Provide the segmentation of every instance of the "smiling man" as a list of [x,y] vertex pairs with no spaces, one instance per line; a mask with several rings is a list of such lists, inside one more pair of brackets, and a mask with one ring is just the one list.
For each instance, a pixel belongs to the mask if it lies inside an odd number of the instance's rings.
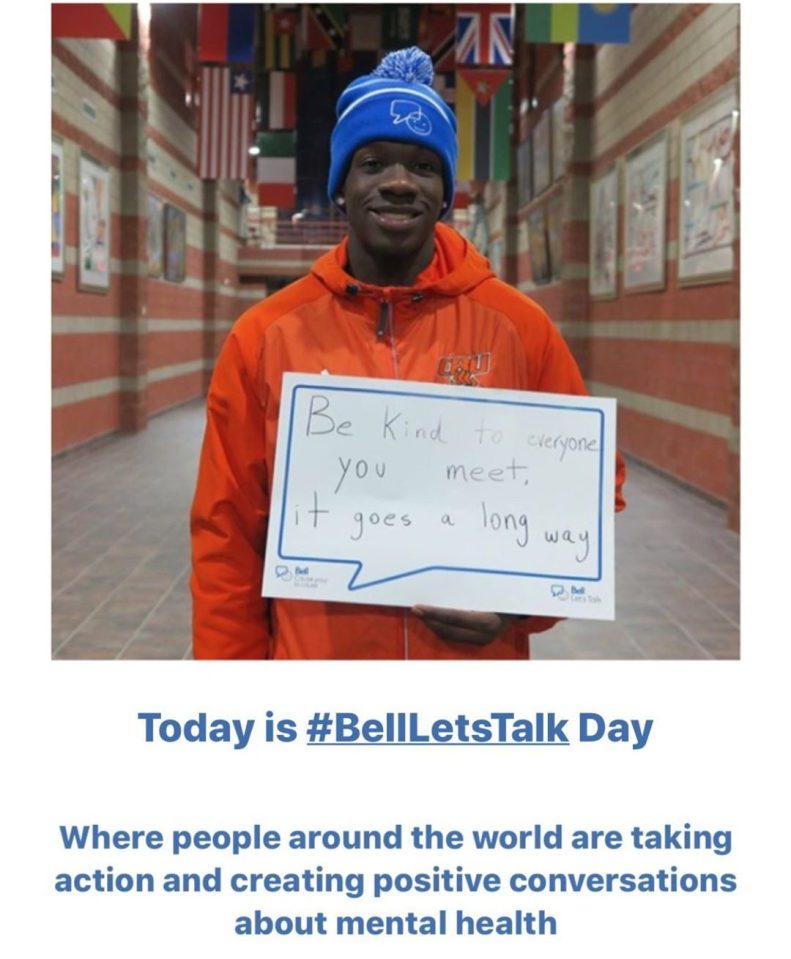
[[[263,598],[260,594],[282,377],[285,371],[350,375],[576,394],[585,393],[580,373],[564,341],[538,305],[494,277],[486,260],[458,233],[439,222],[452,208],[457,151],[455,115],[431,87],[431,60],[416,47],[388,55],[373,74],[352,82],[339,99],[331,146],[329,196],[348,216],[348,237],[316,262],[309,275],[248,310],[233,328],[217,362],[207,403],[207,424],[192,515],[193,569],[193,644],[196,658],[526,658],[529,634],[553,626],[553,619],[422,607],[407,609]],[[619,460],[617,506],[624,469]]]

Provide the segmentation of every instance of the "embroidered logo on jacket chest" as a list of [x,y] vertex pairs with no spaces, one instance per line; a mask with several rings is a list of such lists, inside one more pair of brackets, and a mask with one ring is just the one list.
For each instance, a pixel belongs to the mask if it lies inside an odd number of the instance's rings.
[[488,374],[491,370],[491,351],[477,353],[465,354],[453,354],[441,357],[438,364],[437,375],[443,381],[453,385],[480,386],[479,377]]

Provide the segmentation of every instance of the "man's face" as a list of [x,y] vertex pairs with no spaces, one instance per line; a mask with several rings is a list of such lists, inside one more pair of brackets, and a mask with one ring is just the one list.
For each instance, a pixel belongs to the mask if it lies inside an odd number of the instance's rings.
[[351,239],[373,260],[407,260],[422,258],[427,251],[433,250],[434,227],[441,213],[444,191],[441,160],[436,153],[418,145],[391,141],[374,141],[358,149],[354,154],[341,194],[348,217]]

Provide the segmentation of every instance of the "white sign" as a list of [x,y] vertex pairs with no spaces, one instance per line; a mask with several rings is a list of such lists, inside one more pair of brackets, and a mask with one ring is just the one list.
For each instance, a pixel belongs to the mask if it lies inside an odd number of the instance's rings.
[[615,400],[372,379],[286,373],[284,378],[262,595],[270,596],[404,606],[420,603],[462,609],[598,619],[614,619],[613,536],[615,449]]

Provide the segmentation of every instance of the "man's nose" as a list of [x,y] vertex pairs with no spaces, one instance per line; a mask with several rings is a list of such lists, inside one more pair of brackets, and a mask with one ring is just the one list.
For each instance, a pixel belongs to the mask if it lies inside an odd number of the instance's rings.
[[386,174],[380,186],[382,190],[400,193],[414,193],[416,189],[412,175],[407,165],[399,162],[389,165],[386,169]]

